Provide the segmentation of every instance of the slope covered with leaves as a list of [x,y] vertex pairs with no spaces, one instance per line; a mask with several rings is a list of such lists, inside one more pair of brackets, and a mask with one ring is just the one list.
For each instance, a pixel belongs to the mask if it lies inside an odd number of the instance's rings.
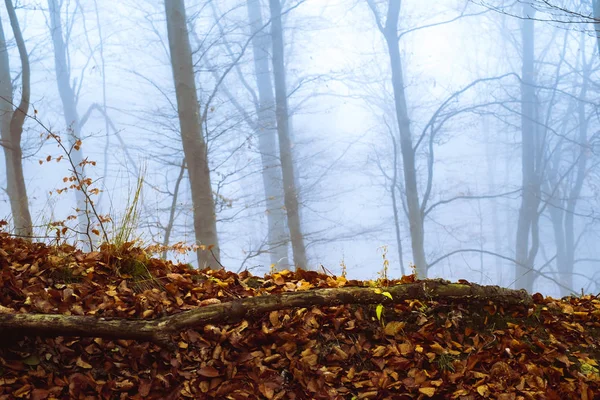
[[[286,309],[230,325],[206,325],[174,335],[175,352],[152,343],[94,338],[37,337],[0,328],[0,399],[171,399],[182,398],[257,399],[535,399],[600,398],[600,377],[597,362],[600,357],[600,300],[595,296],[557,300],[535,295],[533,306],[506,306],[469,300],[448,302],[414,299],[384,308],[381,316],[375,306],[346,305],[334,307]],[[143,250],[128,245],[118,248],[108,246],[87,254],[66,245],[53,247],[12,238],[0,232],[0,313],[37,313],[151,319],[237,298],[332,287],[377,285],[383,286],[412,281],[415,277],[404,277],[402,281],[360,282],[307,271],[275,273],[264,278],[222,271],[200,271],[149,257]]]

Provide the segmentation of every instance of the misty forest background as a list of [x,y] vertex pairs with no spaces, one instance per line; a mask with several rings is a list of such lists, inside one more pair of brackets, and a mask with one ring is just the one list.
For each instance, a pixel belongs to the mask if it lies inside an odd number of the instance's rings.
[[[106,238],[114,241],[124,226],[134,229],[129,236],[168,247],[160,255],[192,264],[262,274],[270,270],[299,267],[364,279],[376,279],[387,259],[389,278],[411,273],[413,263],[419,277],[441,277],[514,287],[556,296],[600,291],[600,101],[600,0],[526,0],[518,1],[418,0],[122,0],[5,0],[0,16],[0,126],[4,160],[0,212],[12,234],[49,243],[66,240],[90,251]],[[197,251],[179,255],[180,243],[201,245]]]

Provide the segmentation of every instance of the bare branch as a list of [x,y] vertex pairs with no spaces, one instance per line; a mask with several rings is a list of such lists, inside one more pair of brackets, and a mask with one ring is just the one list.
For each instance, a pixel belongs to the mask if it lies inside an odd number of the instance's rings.
[[497,194],[485,195],[474,196],[466,195],[461,195],[453,197],[452,198],[439,201],[433,204],[424,212],[424,216],[426,216],[435,208],[441,205],[447,204],[459,200],[473,200],[492,199],[504,197],[515,194],[519,193],[522,189],[520,188],[515,190],[507,192]]

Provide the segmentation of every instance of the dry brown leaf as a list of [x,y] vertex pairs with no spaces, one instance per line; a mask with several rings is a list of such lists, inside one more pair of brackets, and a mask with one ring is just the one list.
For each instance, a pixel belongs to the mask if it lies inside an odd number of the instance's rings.
[[92,367],[92,365],[84,361],[83,361],[81,357],[78,357],[76,361],[76,365],[81,368],[87,369],[91,369]]
[[211,366],[205,366],[198,369],[198,374],[207,377],[213,378],[219,376],[220,374],[218,370]]

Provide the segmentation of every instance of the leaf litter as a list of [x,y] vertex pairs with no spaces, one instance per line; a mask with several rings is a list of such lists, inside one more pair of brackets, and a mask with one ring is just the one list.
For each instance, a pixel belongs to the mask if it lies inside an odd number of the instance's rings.
[[[278,310],[232,324],[210,324],[173,335],[175,350],[167,350],[154,343],[96,338],[30,336],[25,332],[0,331],[0,399],[270,399],[589,399],[600,398],[600,298],[590,295],[555,300],[535,293],[533,305],[502,306],[493,302],[409,300],[385,307],[349,305]],[[312,271],[283,271],[257,278],[246,271],[239,274],[225,271],[199,270],[148,256],[145,251],[128,242],[119,248],[107,245],[92,253],[84,253],[68,245],[53,246],[16,239],[0,231],[0,313],[36,313],[146,319],[158,318],[211,304],[240,298],[322,288],[403,284],[415,281],[412,275],[397,281],[360,282]]]

